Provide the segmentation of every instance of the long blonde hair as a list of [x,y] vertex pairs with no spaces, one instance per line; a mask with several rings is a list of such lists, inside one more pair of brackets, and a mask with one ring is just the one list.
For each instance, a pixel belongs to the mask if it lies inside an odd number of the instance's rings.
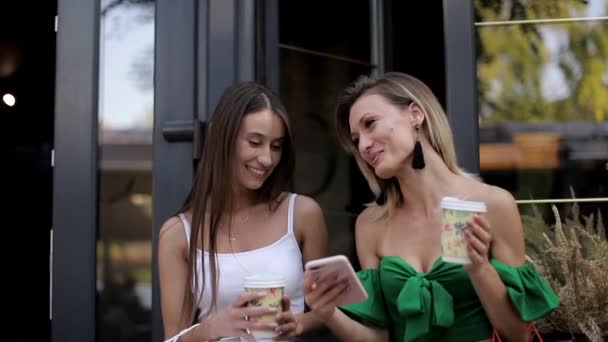
[[444,111],[434,94],[423,82],[407,74],[396,72],[390,72],[376,77],[361,76],[344,90],[339,98],[335,116],[338,139],[347,152],[355,156],[356,161],[376,198],[376,202],[369,204],[370,208],[375,206],[376,218],[384,218],[392,215],[393,211],[403,203],[404,198],[396,178],[382,179],[376,176],[372,167],[362,159],[357,147],[352,140],[349,122],[350,111],[355,102],[364,95],[375,94],[381,95],[392,104],[401,108],[406,108],[412,103],[416,103],[424,113],[425,119],[420,127],[420,134],[427,138],[430,145],[438,154],[451,172],[460,175],[471,176],[458,167],[451,128]]

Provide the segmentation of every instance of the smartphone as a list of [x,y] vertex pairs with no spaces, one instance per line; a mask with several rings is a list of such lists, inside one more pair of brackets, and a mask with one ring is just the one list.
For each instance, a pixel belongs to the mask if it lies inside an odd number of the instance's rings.
[[338,281],[345,279],[347,279],[349,285],[349,289],[342,297],[338,303],[339,306],[343,305],[356,303],[365,301],[368,297],[367,293],[364,288],[347,257],[343,255],[338,255],[314,260],[312,260],[306,263],[305,268],[306,270],[311,272],[319,279],[321,279],[335,273],[338,277]]

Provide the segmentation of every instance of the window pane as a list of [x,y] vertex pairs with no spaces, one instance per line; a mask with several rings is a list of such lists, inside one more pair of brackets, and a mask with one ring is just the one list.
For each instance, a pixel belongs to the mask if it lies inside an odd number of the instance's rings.
[[[345,17],[340,3],[324,2],[322,7],[304,6],[298,2],[280,2],[280,94],[292,118],[296,145],[297,159],[293,191],[311,196],[318,201],[324,212],[330,234],[329,245],[331,254],[343,254],[348,256],[356,267],[358,263],[354,248],[354,222],[361,205],[370,200],[368,187],[353,159],[345,154],[336,139],[333,124],[333,115],[338,95],[346,85],[362,74],[369,74],[374,68],[369,62],[371,47],[369,1],[355,1],[353,6],[349,5],[349,21],[358,25],[347,25],[342,21]],[[293,49],[285,46],[290,44],[306,46],[308,50]]]
[[[597,20],[562,23],[477,27],[478,43],[477,50],[481,176],[488,182],[509,189],[517,199],[568,198],[574,193],[579,198],[608,198],[608,20]],[[606,214],[605,202],[596,203]]]
[[475,22],[489,24],[506,21],[533,20],[559,20],[564,19],[568,20],[580,18],[588,19],[605,16],[607,4],[606,0],[590,0],[586,1],[578,0],[475,0],[476,15]]
[[365,62],[369,62],[371,57],[370,50],[370,0],[332,1],[310,0],[308,1],[298,1],[280,2],[279,32],[281,48],[289,48],[302,49],[312,52],[334,55]]
[[151,341],[151,316],[152,194],[153,63],[154,59],[154,1],[125,1],[101,0],[100,52],[99,141],[100,150],[99,191],[99,235],[97,247],[98,329],[98,341]]

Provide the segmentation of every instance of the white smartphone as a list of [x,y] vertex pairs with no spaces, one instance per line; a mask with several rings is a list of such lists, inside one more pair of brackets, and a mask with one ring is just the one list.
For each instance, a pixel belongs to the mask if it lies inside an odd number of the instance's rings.
[[345,279],[347,279],[349,284],[349,289],[342,297],[338,304],[339,306],[366,301],[368,297],[367,293],[361,283],[347,257],[343,255],[338,255],[314,260],[312,260],[306,263],[305,269],[311,272],[320,279],[321,279],[335,273],[338,277],[338,281]]

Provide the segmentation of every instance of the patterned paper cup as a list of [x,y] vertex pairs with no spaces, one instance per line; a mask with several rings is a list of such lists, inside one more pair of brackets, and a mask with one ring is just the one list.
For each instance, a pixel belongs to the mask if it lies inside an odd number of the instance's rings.
[[443,261],[452,263],[465,264],[471,263],[467,250],[467,243],[464,237],[464,233],[468,228],[467,222],[471,221],[476,213],[486,213],[486,205],[482,202],[465,201],[452,197],[445,197],[441,200],[442,214],[442,222],[441,239],[442,257]]
[[[272,275],[252,275],[246,277],[244,281],[244,287],[246,292],[257,292],[264,293],[266,296],[259,300],[251,301],[248,306],[267,307],[277,308],[278,312],[283,312],[282,300],[284,292],[285,282],[283,277]],[[250,332],[256,339],[265,338],[271,338],[277,335],[274,330],[255,330]],[[248,319],[264,322],[275,323],[276,319],[276,314],[272,314]]]

